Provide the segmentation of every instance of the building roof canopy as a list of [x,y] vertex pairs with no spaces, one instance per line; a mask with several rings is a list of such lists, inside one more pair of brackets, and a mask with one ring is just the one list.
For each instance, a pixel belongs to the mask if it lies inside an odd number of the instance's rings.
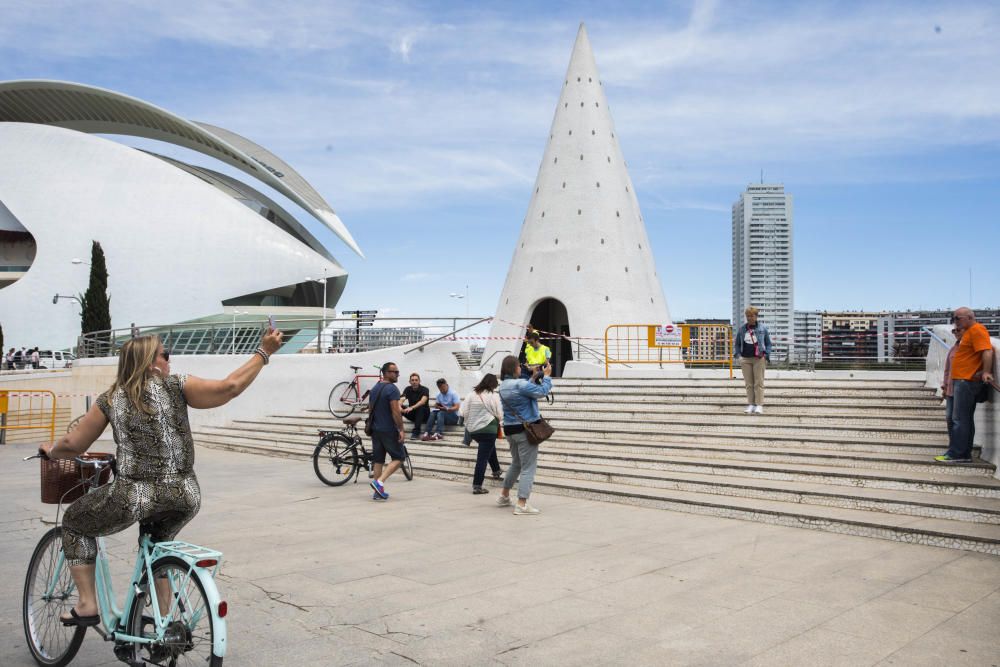
[[220,160],[267,184],[302,207],[339,237],[354,251],[363,257],[360,248],[333,209],[309,183],[289,165],[259,145],[233,132],[207,124],[189,121],[147,102],[113,91],[71,82],[40,80],[0,81],[0,122],[17,122],[53,125],[88,133],[128,135],[158,140],[191,149]]

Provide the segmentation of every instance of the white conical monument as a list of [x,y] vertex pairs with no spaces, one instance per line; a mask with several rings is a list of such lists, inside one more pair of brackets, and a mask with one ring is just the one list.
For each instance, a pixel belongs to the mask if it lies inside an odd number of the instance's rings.
[[[619,145],[585,27],[581,23],[532,196],[496,312],[482,368],[496,371],[505,350],[517,355],[526,324],[543,331],[579,337],[593,337],[583,343],[602,352],[604,329],[611,324],[669,323],[669,312],[654,262],[639,205]],[[577,346],[550,343],[561,367]]]

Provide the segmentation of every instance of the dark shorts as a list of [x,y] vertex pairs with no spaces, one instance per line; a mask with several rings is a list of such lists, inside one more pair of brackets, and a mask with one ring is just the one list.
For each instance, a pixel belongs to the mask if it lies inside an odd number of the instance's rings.
[[392,460],[404,460],[403,445],[398,440],[398,432],[389,432],[375,431],[371,437],[373,461],[375,463],[385,463],[387,453]]

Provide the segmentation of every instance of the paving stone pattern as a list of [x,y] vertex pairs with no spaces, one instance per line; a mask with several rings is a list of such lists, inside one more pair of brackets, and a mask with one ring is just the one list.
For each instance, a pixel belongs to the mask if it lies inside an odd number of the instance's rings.
[[[198,448],[197,469],[204,494],[202,513],[180,534],[183,539],[221,549],[226,554],[220,586],[230,606],[228,665],[667,665],[1000,665],[1000,558],[982,554],[560,496],[541,492],[532,499],[544,512],[538,517],[518,517],[493,505],[495,494],[473,497],[466,485],[419,475],[412,481],[390,479],[391,501],[375,503],[365,482],[331,489],[315,479],[309,462]],[[29,446],[0,448],[0,666],[33,666],[23,640],[19,602],[27,558],[54,516],[54,507],[39,504],[37,464],[19,462]],[[107,540],[119,591],[130,573],[137,531],[133,529]],[[92,633],[87,639],[75,665],[116,665],[109,646]]]

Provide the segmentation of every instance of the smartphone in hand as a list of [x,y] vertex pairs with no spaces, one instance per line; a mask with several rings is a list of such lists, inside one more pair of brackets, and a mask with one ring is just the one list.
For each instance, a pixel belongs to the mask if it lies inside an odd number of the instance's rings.
[[269,315],[268,320],[268,322],[270,330],[276,330],[275,322],[274,317],[273,315]]

